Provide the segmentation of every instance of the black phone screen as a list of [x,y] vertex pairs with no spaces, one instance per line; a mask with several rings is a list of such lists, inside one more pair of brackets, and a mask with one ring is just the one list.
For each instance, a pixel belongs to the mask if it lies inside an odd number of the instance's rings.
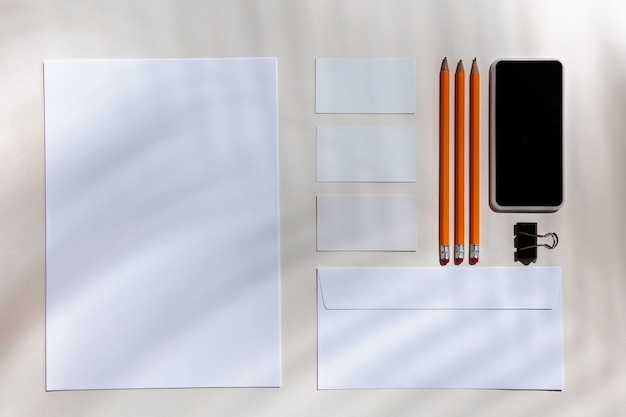
[[491,123],[492,205],[505,211],[555,211],[563,204],[563,126],[563,75],[561,62],[555,61],[528,61],[502,60],[495,63],[492,69],[492,119]]

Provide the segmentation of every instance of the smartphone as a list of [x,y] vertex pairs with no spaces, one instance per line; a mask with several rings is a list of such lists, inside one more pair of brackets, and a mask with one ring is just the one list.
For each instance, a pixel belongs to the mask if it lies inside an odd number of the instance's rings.
[[494,62],[490,69],[490,205],[495,212],[554,212],[561,208],[564,202],[563,191],[563,66],[558,60],[534,60],[502,59]]

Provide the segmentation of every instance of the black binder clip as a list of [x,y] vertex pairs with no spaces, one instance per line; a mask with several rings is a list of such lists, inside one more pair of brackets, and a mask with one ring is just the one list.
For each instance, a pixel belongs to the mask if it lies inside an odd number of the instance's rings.
[[[541,235],[537,233],[537,223],[517,223],[514,227],[514,246],[516,249],[514,256],[516,261],[518,261],[525,265],[528,265],[532,262],[536,262],[537,258],[537,247],[544,247],[551,250],[557,246],[559,240],[557,234],[552,232]],[[537,241],[538,238],[552,238],[552,243],[550,244],[544,243],[538,244]]]

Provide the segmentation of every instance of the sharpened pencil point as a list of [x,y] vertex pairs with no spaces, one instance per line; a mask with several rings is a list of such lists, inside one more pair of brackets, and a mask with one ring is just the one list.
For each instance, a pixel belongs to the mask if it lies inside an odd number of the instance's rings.
[[460,60],[457,65],[456,72],[464,72],[464,68],[462,60]]
[[441,71],[449,71],[448,63],[447,61],[447,57],[444,57],[441,67]]
[[478,66],[476,58],[473,59],[471,70],[471,74],[475,74],[479,73]]

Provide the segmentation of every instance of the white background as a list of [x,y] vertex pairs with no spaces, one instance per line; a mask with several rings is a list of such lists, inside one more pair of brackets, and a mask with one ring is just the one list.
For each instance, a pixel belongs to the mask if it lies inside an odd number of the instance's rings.
[[[81,1],[1,0],[0,15],[0,415],[5,416],[563,416],[617,416],[626,414],[626,263],[623,218],[626,211],[626,116],[626,4],[620,0],[557,1],[529,0],[503,1],[333,0],[197,1],[185,0]],[[282,387],[278,389],[205,389],[44,392],[45,306],[43,64],[44,59],[245,57],[249,56],[277,56],[278,60],[282,275]],[[460,58],[468,65],[477,56],[482,74],[482,144],[487,144],[487,84],[489,64],[499,57],[548,57],[562,60],[565,70],[565,207],[555,214],[497,214],[487,209],[487,146],[481,148],[482,266],[513,265],[512,230],[516,221],[536,221],[541,232],[556,231],[562,241],[554,251],[540,250],[538,264],[563,266],[565,385],[564,392],[532,392],[461,390],[316,391],[316,266],[437,266],[437,193],[438,71],[444,55],[453,67]],[[418,251],[414,253],[318,253],[315,249],[315,196],[319,193],[413,194],[418,196]],[[416,126],[419,154],[416,184],[332,184],[315,182],[315,126],[402,125]],[[413,57],[417,59],[416,110],[415,115],[315,115],[314,67],[316,57]]]

